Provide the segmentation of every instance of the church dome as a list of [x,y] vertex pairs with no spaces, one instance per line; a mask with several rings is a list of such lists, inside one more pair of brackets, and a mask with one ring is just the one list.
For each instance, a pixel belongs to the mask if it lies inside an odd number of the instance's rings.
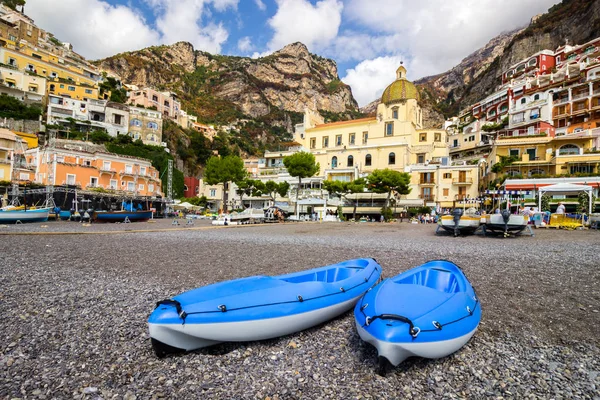
[[406,79],[406,69],[401,65],[396,72],[397,76],[396,80],[387,87],[384,91],[381,100],[381,102],[387,105],[410,99],[421,100],[416,86],[411,82]]

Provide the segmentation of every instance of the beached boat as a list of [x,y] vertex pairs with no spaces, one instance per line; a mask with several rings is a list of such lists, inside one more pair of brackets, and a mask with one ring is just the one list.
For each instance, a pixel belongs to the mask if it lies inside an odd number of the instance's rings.
[[466,213],[460,208],[456,208],[451,215],[445,215],[440,218],[439,227],[446,231],[458,236],[461,234],[472,234],[480,227],[481,221],[481,217],[472,212]]
[[33,222],[46,222],[49,217],[50,208],[20,209],[9,209],[4,210],[0,210],[0,224],[4,224],[22,222],[20,223]]
[[528,216],[513,214],[508,210],[504,210],[499,214],[489,214],[484,217],[485,223],[485,228],[484,232],[488,231],[504,233],[504,237],[510,235],[511,233],[516,234],[521,233],[528,225],[529,220]]
[[378,281],[382,268],[374,259],[355,259],[323,267],[279,276],[256,276],[218,283],[192,290],[158,303],[148,320],[150,335],[155,352],[159,357],[174,351],[192,350],[227,341],[248,341],[268,339],[300,331],[331,319],[349,310],[360,297]]
[[92,215],[92,219],[97,222],[124,222],[127,220],[131,222],[146,221],[152,218],[152,211],[143,211],[145,210],[138,211],[129,211],[123,210],[121,211],[94,211]]
[[368,292],[358,302],[354,311],[355,320],[358,332],[362,339],[371,344],[379,351],[380,373],[384,373],[390,362],[394,367],[409,357],[439,358],[447,356],[464,346],[476,331],[481,317],[481,308],[473,288],[459,267],[449,261],[435,260],[424,264],[384,281]]

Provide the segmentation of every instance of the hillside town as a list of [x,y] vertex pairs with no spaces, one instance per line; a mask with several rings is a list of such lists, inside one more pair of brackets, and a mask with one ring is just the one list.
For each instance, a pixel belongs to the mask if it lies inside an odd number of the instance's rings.
[[[516,63],[503,73],[495,92],[467,108],[437,129],[424,129],[419,90],[407,77],[407,69],[401,64],[396,71],[397,77],[384,91],[374,116],[358,119],[327,123],[317,110],[305,108],[303,123],[295,125],[292,141],[277,145],[280,149],[244,159],[247,177],[264,182],[289,183],[288,194],[276,196],[252,193],[241,199],[237,182],[208,184],[201,175],[184,177],[183,198],[203,197],[212,211],[278,206],[287,212],[312,215],[317,208],[347,216],[357,214],[378,220],[387,195],[370,191],[343,196],[326,191],[326,181],[351,182],[368,176],[375,170],[387,169],[410,174],[410,191],[392,198],[395,216],[411,208],[428,207],[438,213],[464,203],[483,208],[487,198],[502,193],[516,194],[519,202],[535,205],[538,188],[561,183],[592,186],[594,195],[598,197],[600,153],[600,38],[589,42],[542,50]],[[178,200],[173,197],[172,175],[165,166],[162,171],[145,159],[110,152],[103,146],[90,142],[90,137],[102,132],[113,138],[126,137],[171,152],[162,136],[164,120],[171,121],[184,128],[196,130],[211,140],[222,127],[204,124],[183,109],[176,93],[128,84],[112,71],[102,70],[76,53],[70,44],[61,42],[20,11],[0,5],[0,93],[28,105],[39,105],[44,111],[38,120],[3,118],[0,181],[5,182],[5,199],[20,186],[59,187],[93,190],[127,198],[153,200],[164,210]],[[289,174],[283,163],[284,158],[298,152],[309,152],[321,168],[299,186],[296,177]],[[559,196],[574,212],[577,201]],[[69,138],[68,131],[81,133],[77,141]]]

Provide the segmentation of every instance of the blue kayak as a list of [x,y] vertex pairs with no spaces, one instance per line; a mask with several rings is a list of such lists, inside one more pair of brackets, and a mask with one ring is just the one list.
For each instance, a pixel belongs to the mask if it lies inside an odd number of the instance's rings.
[[388,362],[395,366],[411,356],[430,358],[441,358],[453,353],[465,345],[475,332],[481,319],[481,308],[473,288],[459,267],[450,261],[437,260],[428,262],[382,282],[364,295],[356,306],[354,312],[357,329],[362,339],[376,347],[378,351],[382,369]]
[[171,352],[184,350],[188,351],[227,341],[248,341],[268,339],[297,332],[319,324],[350,310],[359,298],[378,281],[382,268],[374,259],[355,259],[319,268],[278,276],[256,276],[217,283],[189,291],[159,303],[148,319],[150,335],[155,352],[159,357]]

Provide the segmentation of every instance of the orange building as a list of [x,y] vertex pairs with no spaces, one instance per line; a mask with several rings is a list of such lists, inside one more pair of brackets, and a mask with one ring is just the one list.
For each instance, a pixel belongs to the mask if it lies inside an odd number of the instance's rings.
[[89,189],[100,188],[111,192],[137,196],[163,196],[159,173],[151,164],[149,160],[110,153],[105,150],[104,146],[92,144],[87,142],[64,140],[57,140],[53,149],[47,147],[33,149],[26,151],[28,163],[36,166],[35,182],[45,185],[63,185],[76,186],[82,189]]

